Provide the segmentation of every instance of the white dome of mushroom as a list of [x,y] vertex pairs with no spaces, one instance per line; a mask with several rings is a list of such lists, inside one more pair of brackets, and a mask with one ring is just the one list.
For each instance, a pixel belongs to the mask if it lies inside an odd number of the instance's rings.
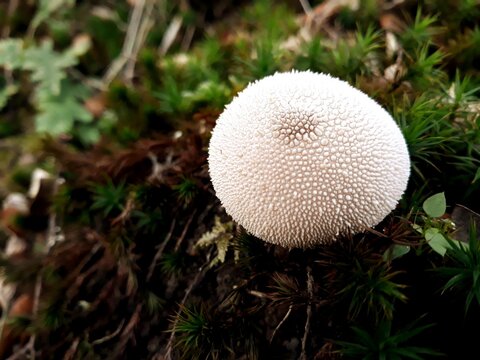
[[252,83],[229,104],[219,118],[213,131],[209,149],[209,170],[215,191],[229,215],[249,232],[268,242],[288,247],[310,247],[333,239],[340,234],[360,232],[377,224],[394,209],[406,188],[410,172],[409,154],[402,133],[390,115],[375,101],[343,81],[325,74],[295,71],[288,73],[277,73]]

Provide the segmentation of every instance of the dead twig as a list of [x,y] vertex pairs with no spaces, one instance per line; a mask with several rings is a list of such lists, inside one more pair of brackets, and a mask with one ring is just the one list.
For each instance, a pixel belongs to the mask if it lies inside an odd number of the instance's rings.
[[312,8],[308,0],[299,0],[300,4],[301,4],[302,8],[306,15],[310,15],[311,11],[312,13]]
[[25,346],[20,349],[16,351],[10,356],[7,358],[5,359],[8,360],[22,360],[29,357],[28,356],[27,354],[28,354],[30,350],[30,340]]
[[159,245],[156,253],[149,267],[149,270],[147,276],[146,281],[149,282],[157,265],[158,262],[163,254],[165,248],[169,242],[172,237],[172,234],[175,227],[176,221],[175,217],[172,222],[169,230],[163,242]]
[[269,298],[269,295],[265,293],[255,290],[247,290],[247,293],[253,296],[258,298],[263,299]]
[[112,339],[118,335],[121,331],[125,321],[125,319],[123,319],[120,323],[116,330],[110,334],[107,335],[103,337],[92,341],[91,344],[94,345],[98,345],[108,341]]
[[293,304],[290,304],[287,312],[283,318],[278,324],[274,330],[272,335],[270,339],[270,342],[271,344],[277,332],[284,323],[287,320],[291,313],[293,308]]
[[164,180],[163,176],[163,172],[171,168],[175,165],[173,161],[173,154],[169,153],[166,157],[165,162],[163,163],[158,162],[157,156],[153,152],[149,151],[147,157],[151,160],[152,164],[152,169],[151,174],[147,177],[147,182],[154,182],[158,181],[161,182]]
[[75,338],[70,347],[65,354],[63,360],[70,360],[74,359],[75,354],[77,350],[78,346],[80,342],[80,338],[78,337],[76,338]]
[[[131,68],[136,63],[136,56],[144,41],[148,32],[148,26],[153,8],[153,2],[154,0],[138,0],[133,8],[128,25],[126,34],[120,55],[112,63],[107,70],[102,81],[105,88],[126,68],[127,64],[130,68],[129,73],[132,71]],[[147,9],[147,1],[149,5]],[[124,73],[125,77],[128,73]]]
[[114,218],[111,223],[113,227],[119,224],[124,225],[129,218],[131,213],[135,208],[135,201],[134,196],[129,196],[128,198],[125,206],[121,213],[115,218]]
[[304,332],[304,335],[302,339],[302,350],[300,355],[299,360],[307,360],[306,349],[308,335],[310,330],[310,326],[312,314],[313,287],[313,277],[311,273],[311,268],[307,266],[307,289],[309,300],[307,305],[307,309],[306,313],[307,315]]
[[191,223],[196,213],[196,208],[192,213],[188,219],[180,236],[177,240],[174,250],[176,252],[178,251],[187,233]]
[[196,29],[195,26],[191,25],[189,26],[188,26],[185,32],[185,34],[182,40],[181,47],[182,51],[187,52],[191,44]]
[[132,335],[134,329],[138,323],[140,319],[140,314],[142,307],[142,303],[138,303],[129,321],[123,330],[118,341],[116,349],[114,358],[118,358],[117,357],[121,351],[122,352],[130,339]]
[[134,44],[131,56],[128,59],[125,68],[125,77],[127,81],[131,81],[134,76],[135,65],[141,48],[145,42],[148,34],[154,23],[152,19],[152,14],[154,7],[154,1],[150,0],[147,5],[144,14],[143,18],[140,24],[138,32],[138,36]]
[[181,16],[178,15],[173,17],[163,36],[160,46],[158,49],[158,53],[162,56],[166,54],[173,43],[178,34],[182,26],[183,20]]

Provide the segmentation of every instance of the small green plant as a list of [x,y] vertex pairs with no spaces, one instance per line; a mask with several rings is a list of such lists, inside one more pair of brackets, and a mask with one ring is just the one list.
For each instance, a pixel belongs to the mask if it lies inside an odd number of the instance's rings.
[[452,266],[437,267],[437,270],[442,276],[450,278],[443,287],[442,294],[451,291],[457,291],[465,296],[465,315],[475,299],[476,306],[480,305],[480,242],[477,238],[477,230],[473,221],[470,231],[468,245],[461,242],[455,241],[447,238],[448,245],[447,256],[453,262]]
[[452,42],[452,47],[449,49],[451,54],[451,59],[455,61],[455,64],[459,67],[464,67],[466,68],[472,66],[474,61],[480,54],[480,28],[476,26],[472,28],[468,28],[461,33],[457,33],[456,38]]
[[181,346],[185,352],[192,352],[199,348],[202,341],[204,341],[208,332],[209,326],[207,316],[203,310],[199,310],[194,307],[190,308],[185,306],[181,308],[178,316],[178,320],[173,329],[177,336],[177,346]]
[[[90,89],[81,83],[72,81],[66,72],[78,63],[78,59],[87,52],[90,46],[90,39],[86,37],[81,37],[68,48],[62,52],[54,50],[52,41],[48,39],[37,45],[28,44],[21,39],[10,38],[0,41],[0,66],[11,72],[23,71],[28,73],[31,82],[34,86],[33,91],[33,102],[38,112],[35,119],[35,127],[38,132],[45,132],[53,135],[68,134],[75,134],[86,143],[91,143],[97,141],[100,135],[93,122],[93,115],[83,106],[83,102],[90,94]],[[13,95],[20,86],[20,77],[14,82],[0,91],[0,107],[5,104],[9,96]]]
[[449,112],[440,106],[440,102],[425,94],[418,97],[412,102],[406,98],[401,105],[393,108],[393,115],[402,131],[408,146],[412,161],[412,167],[415,175],[414,180],[418,177],[423,184],[427,179],[426,175],[429,170],[433,169],[439,171],[438,163],[444,154],[454,154],[453,146],[458,142],[455,137],[455,132],[451,125],[447,120]]
[[[423,209],[426,215],[421,217],[422,226],[415,224],[413,226],[416,231],[424,236],[426,242],[431,249],[443,257],[450,247],[448,240],[448,234],[454,230],[454,223],[448,218],[442,218],[446,211],[446,200],[444,192],[432,195],[423,202]],[[420,247],[417,251],[421,251]]]
[[326,57],[328,57],[328,53],[327,49],[323,46],[321,38],[315,38],[303,44],[302,49],[302,53],[296,59],[295,68],[299,70],[309,70],[317,72],[325,72],[325,67]]
[[392,324],[391,320],[382,320],[373,331],[369,329],[354,326],[352,327],[353,335],[352,341],[337,341],[336,344],[340,346],[340,353],[350,359],[389,360],[393,360],[410,359],[419,360],[442,354],[430,348],[410,345],[411,340],[426,330],[432,327],[433,324],[418,326],[419,319],[404,328],[392,332]]
[[276,304],[288,304],[289,306],[298,305],[303,305],[309,303],[309,296],[306,290],[301,288],[297,280],[285,274],[275,273],[272,277],[275,284],[271,286],[272,292],[268,294]]
[[162,310],[165,304],[165,300],[159,297],[158,295],[151,291],[146,291],[145,296],[147,309],[150,314],[156,314],[161,310]]
[[160,267],[163,274],[171,276],[172,275],[178,275],[182,273],[187,262],[184,254],[180,252],[174,252],[170,253],[165,253],[160,261]]
[[[246,7],[243,13],[244,18],[247,19],[247,27],[255,31],[254,34],[257,37],[269,36],[273,41],[283,39],[298,28],[298,25],[296,24],[295,17],[289,8],[283,3],[270,0],[259,0],[254,2],[253,2],[251,6]],[[278,25],[282,23],[282,27]]]
[[163,84],[162,89],[154,94],[158,98],[160,102],[160,110],[165,113],[172,115],[177,115],[185,113],[189,111],[189,105],[186,101],[183,96],[182,91],[178,82],[173,76],[169,74],[165,74],[163,78]]
[[364,33],[360,31],[356,32],[353,44],[345,40],[341,40],[334,49],[328,52],[330,58],[325,61],[326,66],[325,71],[344,79],[354,80],[356,75],[363,74],[371,74],[373,67],[372,62],[375,57],[375,53],[381,46],[381,32],[375,31],[373,27],[368,27]]
[[336,296],[350,298],[349,313],[352,318],[356,318],[361,312],[372,313],[379,317],[384,316],[388,318],[393,318],[394,304],[394,300],[405,302],[407,298],[402,291],[406,286],[397,283],[392,280],[400,273],[398,272],[393,272],[382,261],[367,269],[363,268],[361,264],[358,262],[353,265],[353,269],[351,274],[350,283],[338,292]]
[[92,209],[97,210],[101,210],[105,216],[109,216],[122,211],[123,210],[127,195],[127,187],[125,183],[121,182],[116,185],[109,179],[106,184],[93,184],[93,200]]
[[198,193],[199,189],[197,184],[192,178],[186,177],[182,177],[181,182],[173,187],[174,191],[175,190],[180,201],[184,202],[185,205],[188,205],[195,197]]
[[472,112],[473,109],[468,105],[474,104],[478,99],[477,95],[480,91],[480,86],[477,86],[470,76],[466,76],[462,77],[460,72],[458,69],[455,74],[455,78],[453,80],[448,86],[448,88],[444,87],[443,90],[445,97],[447,103],[451,104],[452,110],[456,117],[467,118],[465,119],[471,118]]
[[405,29],[405,31],[401,34],[400,39],[402,43],[404,48],[408,51],[415,49],[415,47],[428,43],[432,41],[433,36],[440,32],[440,29],[433,25],[438,21],[438,16],[434,15],[427,15],[423,16],[421,9],[418,9],[414,20],[413,24]]
[[417,48],[409,63],[407,68],[408,70],[405,79],[409,80],[414,85],[416,89],[425,91],[431,88],[433,85],[438,86],[447,79],[444,73],[439,68],[446,55],[439,50],[432,52],[428,44]]
[[381,257],[374,254],[366,245],[366,241],[362,240],[355,243],[353,239],[344,239],[334,244],[329,248],[323,251],[322,258],[318,263],[325,271],[325,289],[329,294],[333,303],[346,305],[349,317],[355,320],[360,314],[373,315],[378,320],[384,318],[392,318],[396,301],[406,302],[407,298],[402,291],[406,286],[395,282],[395,278],[401,273],[391,270],[390,264],[386,263]]
[[161,209],[154,209],[149,211],[144,211],[136,210],[132,211],[132,218],[137,221],[136,226],[147,234],[154,234],[157,229],[162,223],[164,216]]
[[175,331],[176,339],[175,346],[179,352],[180,358],[198,360],[202,359],[209,360],[218,360],[227,358],[227,354],[233,354],[228,339],[229,332],[222,328],[221,323],[213,319],[212,311],[207,312],[204,308],[182,306],[171,331]]
[[257,41],[254,46],[254,53],[253,58],[246,61],[242,60],[241,61],[246,67],[250,75],[251,79],[259,79],[264,77],[268,75],[272,75],[275,71],[279,70],[278,51],[278,47],[273,43],[271,39],[267,38],[268,39],[262,39]]

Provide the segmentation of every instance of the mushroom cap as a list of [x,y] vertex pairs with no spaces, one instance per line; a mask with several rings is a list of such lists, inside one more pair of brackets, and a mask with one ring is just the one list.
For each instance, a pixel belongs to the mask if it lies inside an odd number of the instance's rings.
[[362,92],[343,81],[325,74],[293,71],[286,73],[277,73],[250,84],[228,105],[220,116],[213,131],[209,147],[209,170],[214,189],[227,213],[250,233],[268,242],[288,247],[306,248],[335,239],[340,234],[357,233],[377,224],[394,209],[406,188],[410,172],[410,162],[407,146],[401,131],[392,118],[379,104]]

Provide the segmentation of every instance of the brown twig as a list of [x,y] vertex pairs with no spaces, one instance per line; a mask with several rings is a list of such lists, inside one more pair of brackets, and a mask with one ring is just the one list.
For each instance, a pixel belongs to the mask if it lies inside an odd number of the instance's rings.
[[299,360],[307,360],[306,349],[308,335],[310,330],[310,326],[312,313],[313,288],[313,277],[311,273],[311,268],[307,266],[307,289],[309,300],[307,305],[307,309],[306,313],[307,315],[304,332],[304,335],[302,339],[302,350],[300,355]]
[[107,70],[103,78],[103,83],[106,88],[118,75],[122,71],[129,60],[133,56],[136,42],[138,41],[138,36],[142,20],[142,16],[144,12],[147,0],[138,0],[136,3],[132,11],[122,49],[120,55],[112,63]]
[[134,75],[135,66],[140,50],[145,42],[148,34],[154,23],[151,17],[153,11],[154,5],[154,0],[149,0],[146,6],[141,22],[139,26],[138,35],[133,47],[131,56],[127,60],[125,67],[125,77],[127,81],[131,81],[133,79]]
[[287,320],[291,313],[293,308],[293,304],[290,304],[287,312],[283,318],[278,324],[274,330],[272,335],[270,339],[270,342],[271,344],[277,332],[284,323]]
[[135,201],[134,196],[129,196],[127,200],[126,204],[124,208],[120,214],[112,220],[111,225],[114,226],[120,224],[124,225],[125,223],[129,218],[131,213],[135,208]]
[[75,338],[71,345],[65,354],[63,360],[70,360],[74,359],[75,354],[77,350],[78,346],[80,342],[80,338],[78,337],[76,338]]
[[263,292],[262,292],[255,290],[249,290],[248,288],[247,293],[253,296],[258,298],[263,299],[269,298],[269,295]]
[[164,33],[160,46],[158,50],[159,55],[162,56],[166,54],[173,43],[179,32],[181,28],[183,22],[183,18],[178,15],[174,16],[169,25]]
[[157,156],[153,152],[149,151],[147,157],[151,160],[152,164],[152,169],[151,174],[147,177],[147,182],[160,182],[164,181],[163,174],[164,171],[169,169],[176,165],[172,162],[173,154],[169,153],[167,155],[164,163],[158,162]]
[[159,260],[163,254],[165,248],[169,242],[172,237],[172,234],[175,227],[176,219],[174,218],[172,222],[169,230],[163,242],[159,245],[156,253],[149,267],[149,270],[147,276],[146,281],[149,282],[152,276],[156,266]]
[[91,344],[94,345],[98,345],[108,341],[117,336],[121,331],[125,321],[125,319],[123,319],[115,331],[103,337],[92,341]]
[[308,0],[299,0],[300,4],[301,4],[302,8],[306,15],[310,15],[311,11],[312,13],[312,8]]
[[13,15],[18,7],[19,1],[20,0],[10,0],[8,5],[6,17],[8,20],[6,21],[2,31],[2,38],[6,38],[10,36],[11,29],[10,24],[10,20]]
[[188,219],[180,236],[177,240],[174,250],[176,252],[178,251],[187,233],[191,223],[196,213],[196,208],[192,213]]
[[191,44],[196,29],[195,26],[191,25],[189,26],[188,26],[185,32],[185,34],[182,40],[181,47],[182,51],[187,52]]
[[129,321],[123,330],[120,337],[119,341],[118,341],[114,358],[119,355],[119,352],[123,351],[126,345],[130,339],[132,335],[132,333],[135,327],[140,319],[140,313],[142,308],[142,304],[140,302],[136,307]]

